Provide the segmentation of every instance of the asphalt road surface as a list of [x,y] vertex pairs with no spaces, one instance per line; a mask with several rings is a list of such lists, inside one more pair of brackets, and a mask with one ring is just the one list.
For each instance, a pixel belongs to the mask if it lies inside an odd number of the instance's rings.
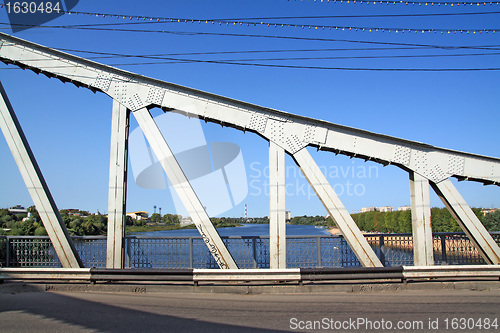
[[499,332],[500,308],[500,290],[480,291],[458,290],[437,290],[433,291],[398,291],[354,293],[288,294],[274,295],[268,294],[252,295],[177,293],[108,293],[74,292],[29,292],[0,294],[0,332],[281,332],[285,331],[354,332]]

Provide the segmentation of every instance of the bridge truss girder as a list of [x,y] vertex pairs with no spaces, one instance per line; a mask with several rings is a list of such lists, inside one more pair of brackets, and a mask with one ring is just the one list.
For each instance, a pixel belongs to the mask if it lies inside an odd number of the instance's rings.
[[124,268],[124,246],[123,241],[125,233],[126,204],[127,188],[128,143],[130,112],[127,108],[113,100],[111,137],[110,158],[109,183],[108,206],[107,245],[106,268]]
[[[304,117],[255,105],[138,75],[71,55],[4,34],[0,32],[0,60],[51,77],[109,95],[117,103],[134,114],[169,178],[178,176],[183,184],[183,173],[150,115],[148,109],[158,106],[164,110],[197,117],[241,130],[255,132],[270,142],[270,165],[276,172],[271,180],[271,207],[273,248],[275,257],[280,259],[284,252],[281,242],[284,200],[283,182],[280,173],[284,170],[279,161],[283,151],[291,155],[300,167],[362,264],[366,266],[380,266],[381,264],[327,181],[306,149],[309,146],[387,165],[393,164],[410,173],[410,185],[412,200],[413,229],[415,240],[416,264],[432,265],[428,184],[432,185],[488,263],[499,264],[500,250],[479,220],[470,214],[471,210],[448,179],[454,177],[498,185],[500,181],[500,159],[445,149]],[[196,221],[200,232],[209,233],[214,256],[223,268],[235,267],[229,253],[216,233],[212,233],[213,226],[190,185],[175,189],[184,194],[184,203]],[[109,191],[117,213],[114,220],[115,236],[114,255],[118,253],[120,232],[118,225],[123,217],[119,214],[121,199],[125,197],[125,190],[121,194],[114,188]],[[283,259],[272,260],[275,267],[282,267]],[[121,181],[115,180],[113,187],[121,187]],[[117,169],[114,176],[123,173],[122,169]],[[110,267],[116,267],[117,263],[110,263]],[[115,158],[122,159],[125,154]]]
[[46,183],[32,151],[11,105],[4,89],[0,81],[0,128],[2,131],[35,206],[43,223],[61,263],[64,268],[79,268],[84,267],[71,239],[54,200]]

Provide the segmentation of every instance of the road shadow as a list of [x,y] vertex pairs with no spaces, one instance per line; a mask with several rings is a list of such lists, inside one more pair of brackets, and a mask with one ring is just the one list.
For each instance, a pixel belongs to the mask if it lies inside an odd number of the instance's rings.
[[[8,294],[4,293],[0,295],[0,331],[5,332],[14,331],[18,332],[27,331],[58,331],[62,330],[69,331],[118,332],[264,332],[285,332],[278,330],[262,329],[243,326],[222,324],[188,318],[197,316],[195,310],[186,312],[186,318],[149,312],[101,303],[103,300],[95,302],[51,292],[24,292],[16,294]],[[152,306],[152,311],[161,312],[161,305],[157,304]],[[142,297],[149,297],[145,293]],[[133,296],[130,300],[134,300]]]

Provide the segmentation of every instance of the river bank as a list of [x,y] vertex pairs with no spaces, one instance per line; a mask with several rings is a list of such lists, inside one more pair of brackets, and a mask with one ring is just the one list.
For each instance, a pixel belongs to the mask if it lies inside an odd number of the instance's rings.
[[336,227],[332,227],[328,229],[327,232],[334,236],[342,235],[342,232]]

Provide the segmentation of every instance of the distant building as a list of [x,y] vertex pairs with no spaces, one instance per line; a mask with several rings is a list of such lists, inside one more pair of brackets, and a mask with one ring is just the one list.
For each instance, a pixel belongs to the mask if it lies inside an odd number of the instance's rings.
[[480,211],[484,214],[482,215],[485,216],[488,214],[493,213],[499,209],[493,208],[491,209],[483,209]]
[[363,207],[361,210],[362,213],[374,211],[377,211],[377,208],[375,207]]
[[383,212],[391,212],[393,211],[393,207],[391,206],[382,206],[384,207],[380,207],[379,206],[378,211]]
[[81,211],[78,209],[64,209],[66,210],[68,215],[71,216],[83,217],[87,217],[91,214],[86,211]]
[[407,205],[406,206],[402,206],[398,207],[398,211],[406,211],[411,210],[411,206]]
[[28,213],[26,208],[25,208],[20,205],[16,205],[16,206],[10,208],[7,210],[15,215],[27,214]]
[[144,211],[138,211],[134,212],[131,212],[126,214],[126,216],[128,216],[132,218],[132,219],[139,220],[143,220],[148,219],[148,212]]
[[287,220],[291,219],[291,212],[290,211],[286,211],[285,214],[285,219]]
[[178,215],[179,217],[180,225],[183,226],[189,225],[194,223],[191,218],[192,217],[184,217],[180,215]]

